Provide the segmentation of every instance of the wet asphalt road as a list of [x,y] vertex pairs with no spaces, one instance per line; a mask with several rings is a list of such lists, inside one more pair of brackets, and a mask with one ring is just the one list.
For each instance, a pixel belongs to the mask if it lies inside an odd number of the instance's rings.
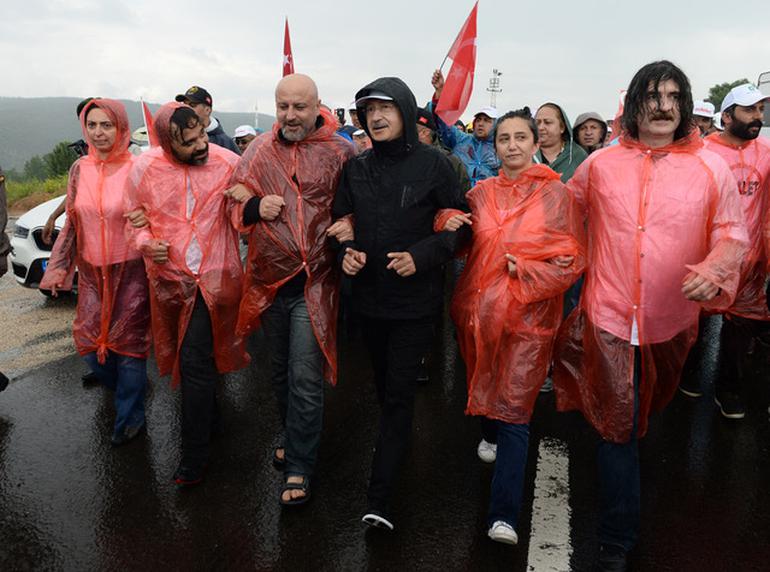
[[[556,414],[552,395],[541,395],[532,425],[527,480],[517,548],[497,544],[486,539],[485,514],[492,468],[477,460],[478,422],[463,415],[465,392],[464,374],[448,327],[438,327],[430,382],[418,391],[413,443],[393,507],[396,533],[366,532],[359,520],[365,508],[365,490],[378,416],[368,360],[355,332],[342,337],[340,386],[327,390],[324,432],[311,504],[298,510],[281,510],[277,502],[282,478],[269,461],[278,418],[264,365],[266,356],[259,339],[252,340],[253,366],[222,381],[220,397],[226,431],[216,439],[211,468],[202,487],[178,492],[170,480],[178,459],[179,395],[149,367],[154,390],[147,404],[148,433],[124,448],[112,449],[109,442],[112,419],[111,395],[100,387],[83,388],[79,378],[86,368],[76,354],[15,370],[10,387],[0,395],[0,570],[528,570],[528,544],[538,444],[544,436],[563,439],[569,452],[572,558],[559,569],[590,570],[595,556],[596,499],[595,436],[577,414]],[[758,350],[753,357],[753,379],[747,416],[744,421],[727,421],[716,415],[711,396],[715,337],[712,330],[705,363],[706,397],[694,400],[678,395],[666,411],[652,420],[650,434],[641,444],[643,520],[640,543],[630,558],[634,570],[770,570],[770,392],[767,353]],[[3,336],[18,336],[29,324],[20,321],[11,329],[6,323]],[[58,304],[40,300],[43,308],[58,308]]]

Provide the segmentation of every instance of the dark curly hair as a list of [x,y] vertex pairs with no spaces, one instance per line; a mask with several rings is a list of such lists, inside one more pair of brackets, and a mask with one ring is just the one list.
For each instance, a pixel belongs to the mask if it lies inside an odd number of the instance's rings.
[[634,139],[638,139],[638,120],[648,112],[647,93],[652,90],[656,95],[660,84],[668,80],[673,80],[679,87],[679,98],[678,102],[680,118],[680,122],[674,134],[674,139],[678,140],[688,135],[693,125],[693,103],[691,87],[689,80],[682,70],[670,61],[660,60],[643,66],[635,75],[631,81],[625,99],[624,108],[621,120],[623,129]]

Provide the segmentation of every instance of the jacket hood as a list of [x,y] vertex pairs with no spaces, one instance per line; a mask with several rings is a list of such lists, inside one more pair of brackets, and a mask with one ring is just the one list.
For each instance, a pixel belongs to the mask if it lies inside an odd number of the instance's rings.
[[[380,92],[393,98],[395,104],[401,112],[404,132],[402,137],[404,150],[408,150],[415,147],[418,141],[416,122],[417,118],[417,105],[415,96],[408,86],[400,78],[392,77],[383,77],[372,82],[357,92],[355,96],[356,101],[366,97],[373,92]],[[371,137],[367,123],[365,107],[362,102],[357,104],[356,109],[363,128],[366,132]],[[390,145],[385,145],[372,139],[372,144],[375,151]]]
[[573,128],[571,124],[567,115],[561,106],[553,102],[546,102],[539,107],[538,111],[543,107],[547,105],[552,106],[557,108],[561,116],[563,122],[565,126],[565,131],[568,137],[567,141],[565,144],[572,141],[574,139],[573,134]]
[[663,147],[652,148],[636,139],[632,138],[626,131],[620,136],[620,144],[626,147],[635,148],[644,151],[649,151],[653,154],[678,153],[694,153],[703,147],[703,141],[700,135],[698,128],[694,127],[686,136],[674,141],[670,144]]
[[177,102],[169,102],[160,107],[153,120],[154,127],[158,141],[163,150],[169,157],[173,158],[172,145],[171,147],[170,121],[171,117],[176,110],[182,107],[190,107],[185,104]]
[[602,139],[606,137],[608,129],[607,122],[603,119],[599,113],[595,112],[587,112],[579,115],[576,120],[572,131],[574,135],[581,125],[587,121],[592,119],[599,122],[602,126],[603,130],[603,134]]
[[[86,117],[89,111],[95,107],[99,108],[107,114],[111,121],[115,124],[117,131],[115,142],[104,162],[118,162],[127,160],[130,156],[128,149],[131,134],[129,126],[129,121],[125,107],[120,101],[103,98],[97,98],[90,101],[84,108],[80,115],[81,126],[84,138],[92,149],[95,149],[86,128]],[[99,161],[98,153],[89,153],[85,159]]]

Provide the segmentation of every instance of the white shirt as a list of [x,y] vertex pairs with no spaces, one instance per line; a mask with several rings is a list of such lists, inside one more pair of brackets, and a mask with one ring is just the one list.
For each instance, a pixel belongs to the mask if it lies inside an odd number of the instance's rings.
[[[197,275],[199,273],[202,260],[202,252],[199,243],[195,234],[195,229],[193,229],[193,234],[189,244],[185,256],[185,261],[187,266],[190,271]],[[186,214],[187,221],[191,221],[193,212],[195,207],[195,199],[192,191],[190,178],[188,176],[187,181]]]

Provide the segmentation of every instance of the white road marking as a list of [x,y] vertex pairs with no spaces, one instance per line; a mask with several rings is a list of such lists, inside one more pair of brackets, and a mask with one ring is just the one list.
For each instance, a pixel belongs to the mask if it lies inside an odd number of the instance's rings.
[[559,439],[543,438],[539,446],[537,470],[535,480],[531,528],[528,557],[528,570],[535,572],[568,572],[570,568],[570,559],[573,551],[570,539],[570,521],[571,511],[569,503],[569,460],[566,444]]

